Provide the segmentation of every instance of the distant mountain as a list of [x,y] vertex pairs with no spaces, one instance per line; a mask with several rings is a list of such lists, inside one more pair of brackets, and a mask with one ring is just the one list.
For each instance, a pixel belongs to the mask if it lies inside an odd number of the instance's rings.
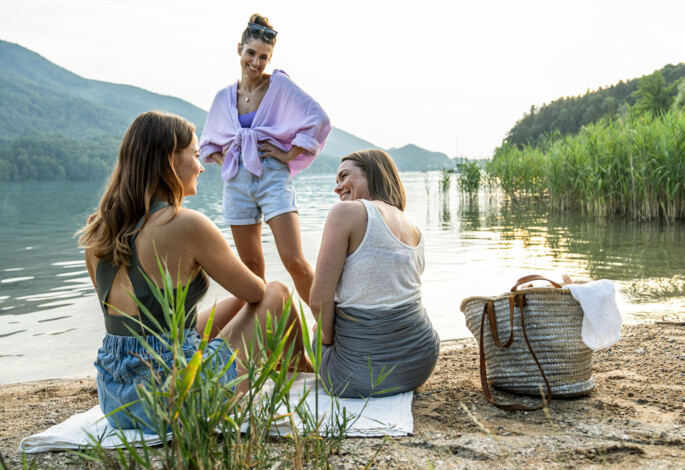
[[[333,128],[321,155],[312,164],[311,171],[322,172],[334,172],[340,164],[340,158],[355,151],[372,148],[382,148],[339,129]],[[408,144],[404,147],[385,149],[392,158],[400,171],[417,171],[439,169],[445,167],[455,167],[454,161],[450,160],[443,152],[432,152],[412,144]]]
[[318,173],[335,173],[340,163],[341,157],[349,154],[355,151],[372,148],[378,148],[377,146],[369,142],[340,129],[333,127],[328,137],[324,147],[321,153],[314,161],[307,171]]
[[392,157],[398,167],[405,171],[416,171],[440,169],[444,167],[451,166],[450,160],[444,153],[429,151],[412,144],[408,144],[400,148],[392,148],[387,151]]
[[66,137],[82,140],[110,134],[121,136],[135,116],[152,109],[175,113],[202,127],[206,117],[206,111],[180,99],[150,92],[136,87],[86,79],[52,63],[37,54],[18,45],[0,40],[0,140],[13,140],[27,133],[57,133]]
[[[180,99],[155,93],[131,86],[86,79],[52,63],[39,55],[16,44],[0,40],[0,181],[47,180],[80,180],[102,178],[108,174],[116,157],[120,140],[127,127],[135,116],[152,108],[177,114],[196,124],[200,134],[206,118],[206,111]],[[336,172],[341,157],[354,151],[378,146],[334,127],[322,152],[308,171],[315,172]],[[445,155],[425,150],[413,145],[408,145],[402,148],[389,150],[400,170],[418,170],[440,167],[439,161],[450,162]]]
[[379,147],[363,139],[357,137],[345,131],[334,127],[329,135],[324,148],[324,152],[327,154],[338,157],[346,155],[354,151],[371,148],[377,148]]

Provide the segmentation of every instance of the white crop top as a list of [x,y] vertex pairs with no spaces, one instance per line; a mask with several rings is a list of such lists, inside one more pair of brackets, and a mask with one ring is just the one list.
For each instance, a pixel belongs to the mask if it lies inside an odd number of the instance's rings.
[[365,234],[360,244],[355,251],[347,256],[340,279],[337,286],[335,300],[339,307],[352,307],[365,309],[374,308],[389,308],[405,304],[420,297],[421,282],[420,277],[424,269],[424,242],[422,233],[418,245],[414,247],[404,244],[393,234],[375,205],[369,201],[361,199],[367,211],[367,225]]

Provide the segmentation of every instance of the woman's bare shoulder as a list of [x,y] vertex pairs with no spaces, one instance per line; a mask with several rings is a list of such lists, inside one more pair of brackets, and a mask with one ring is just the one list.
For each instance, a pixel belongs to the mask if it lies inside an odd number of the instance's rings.
[[216,232],[220,232],[217,226],[205,215],[197,211],[183,207],[179,209],[178,213],[174,215],[172,208],[168,208],[155,219],[151,219],[150,233],[156,240],[165,239],[174,242],[181,240],[188,242],[197,241],[207,235],[212,235]]
[[187,230],[196,232],[199,230],[218,230],[218,227],[203,213],[190,209],[181,207],[177,215],[169,222],[178,230]]
[[349,201],[338,201],[331,207],[330,212],[339,215],[350,215],[362,213],[367,213],[364,204],[359,200],[351,200]]
[[366,209],[362,202],[357,200],[351,201],[340,201],[334,204],[329,211],[328,219],[340,219],[354,221],[363,219],[364,221],[366,218]]

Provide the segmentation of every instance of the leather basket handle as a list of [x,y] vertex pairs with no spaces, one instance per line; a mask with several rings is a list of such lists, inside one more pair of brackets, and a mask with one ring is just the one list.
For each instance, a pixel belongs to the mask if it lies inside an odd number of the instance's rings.
[[[480,330],[479,351],[480,372],[481,384],[484,395],[487,400],[498,408],[508,411],[519,410],[528,411],[532,411],[544,408],[552,401],[552,393],[551,388],[544,372],[531,346],[526,333],[523,307],[525,303],[524,295],[519,294],[514,296],[510,296],[510,310],[511,334],[509,340],[505,345],[500,345],[497,333],[496,321],[494,313],[494,304],[491,300],[485,303],[481,320]],[[525,342],[541,374],[546,386],[547,394],[542,396],[542,405],[531,407],[526,405],[514,403],[508,404],[499,404],[491,395],[487,378],[487,373],[484,349],[484,323],[487,315],[490,325],[493,338],[498,346],[507,348],[513,343],[513,314],[515,305],[519,306],[521,315],[521,324]],[[521,297],[520,301],[515,301],[515,297]]]
[[514,337],[514,327],[513,323],[514,319],[514,309],[510,301],[510,316],[509,320],[510,326],[510,335],[506,343],[502,344],[500,341],[497,326],[496,318],[494,308],[494,303],[491,301],[487,301],[484,305],[483,317],[487,313],[493,340],[498,347],[507,348],[513,343]]
[[519,279],[516,283],[511,289],[511,292],[516,292],[519,286],[533,281],[539,280],[546,281],[553,285],[554,287],[558,288],[562,288],[562,286],[556,282],[553,281],[543,276],[533,274],[535,275],[531,275],[525,276]]

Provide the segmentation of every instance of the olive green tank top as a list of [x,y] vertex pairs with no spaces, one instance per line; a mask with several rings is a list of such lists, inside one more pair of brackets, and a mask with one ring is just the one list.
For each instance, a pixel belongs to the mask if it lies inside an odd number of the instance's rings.
[[[143,328],[137,319],[127,317],[123,315],[113,315],[108,312],[105,303],[119,267],[107,261],[99,260],[96,270],[97,293],[104,313],[106,330],[109,334],[123,336],[133,336],[129,328],[142,335],[148,335],[153,332],[163,334],[167,333],[167,326],[162,307],[150,288],[146,278],[151,279],[145,273],[139,260],[135,244],[135,238],[146,217],[142,217],[136,226],[129,242],[131,250],[131,263],[128,272],[134,295],[159,323],[162,329],[158,329],[152,320],[139,309],[139,313]],[[194,328],[197,319],[196,305],[205,295],[209,286],[208,275],[201,269],[188,286],[187,294],[184,305],[186,314],[185,328]],[[158,200],[153,202],[149,215],[154,213],[168,206],[168,203]],[[178,289],[174,289],[172,295],[175,300]]]

